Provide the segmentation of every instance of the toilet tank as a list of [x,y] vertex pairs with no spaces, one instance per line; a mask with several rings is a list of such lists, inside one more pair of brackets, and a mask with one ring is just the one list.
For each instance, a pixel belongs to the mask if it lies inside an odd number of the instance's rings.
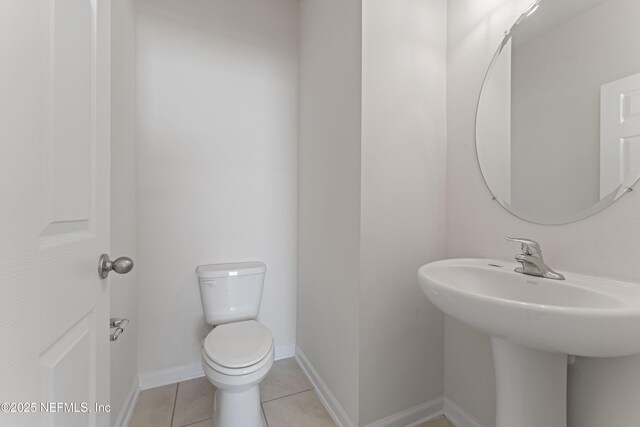
[[205,317],[208,324],[217,325],[245,320],[255,319],[259,312],[261,301],[266,265],[260,262],[248,262],[244,263],[199,265],[196,270],[198,277],[201,296]]

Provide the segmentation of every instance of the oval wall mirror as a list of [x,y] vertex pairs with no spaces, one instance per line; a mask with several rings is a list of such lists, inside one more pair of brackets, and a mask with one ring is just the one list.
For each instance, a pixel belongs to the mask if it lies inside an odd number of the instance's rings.
[[587,217],[600,211],[631,190],[640,176],[640,0],[541,0],[533,3],[506,34],[488,70],[479,100],[476,125],[476,144],[478,160],[486,183],[497,201],[510,212],[525,220],[540,224],[565,224]]

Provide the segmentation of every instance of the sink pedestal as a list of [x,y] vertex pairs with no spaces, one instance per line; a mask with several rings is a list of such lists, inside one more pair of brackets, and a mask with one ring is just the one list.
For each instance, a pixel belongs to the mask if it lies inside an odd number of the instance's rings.
[[542,351],[523,346],[501,338],[491,337],[497,390],[496,427],[567,427],[566,409],[567,395],[567,355]]

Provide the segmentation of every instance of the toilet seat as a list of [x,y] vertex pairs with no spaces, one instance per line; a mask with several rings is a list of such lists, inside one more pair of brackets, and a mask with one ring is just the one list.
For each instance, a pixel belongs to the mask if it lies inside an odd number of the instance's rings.
[[227,375],[244,375],[259,370],[270,362],[273,351],[273,338],[268,328],[253,320],[221,325],[213,329],[206,338],[202,349],[203,360],[211,369]]
[[274,351],[272,346],[272,349],[262,360],[255,364],[244,368],[228,368],[218,364],[210,359],[203,351],[202,354],[204,365],[214,371],[225,376],[232,377],[250,376],[266,367],[270,368],[274,360]]

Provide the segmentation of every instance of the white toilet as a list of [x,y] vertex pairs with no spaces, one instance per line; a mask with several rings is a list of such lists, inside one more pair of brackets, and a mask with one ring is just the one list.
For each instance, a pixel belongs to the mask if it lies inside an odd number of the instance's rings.
[[215,396],[214,427],[259,427],[263,425],[259,389],[259,385],[269,371],[274,361],[274,345],[272,335],[268,328],[254,320],[259,312],[266,268],[265,264],[258,262],[245,263],[201,265],[197,267],[197,272],[206,322],[216,327],[207,335],[202,349],[203,367],[206,376],[217,389]]

